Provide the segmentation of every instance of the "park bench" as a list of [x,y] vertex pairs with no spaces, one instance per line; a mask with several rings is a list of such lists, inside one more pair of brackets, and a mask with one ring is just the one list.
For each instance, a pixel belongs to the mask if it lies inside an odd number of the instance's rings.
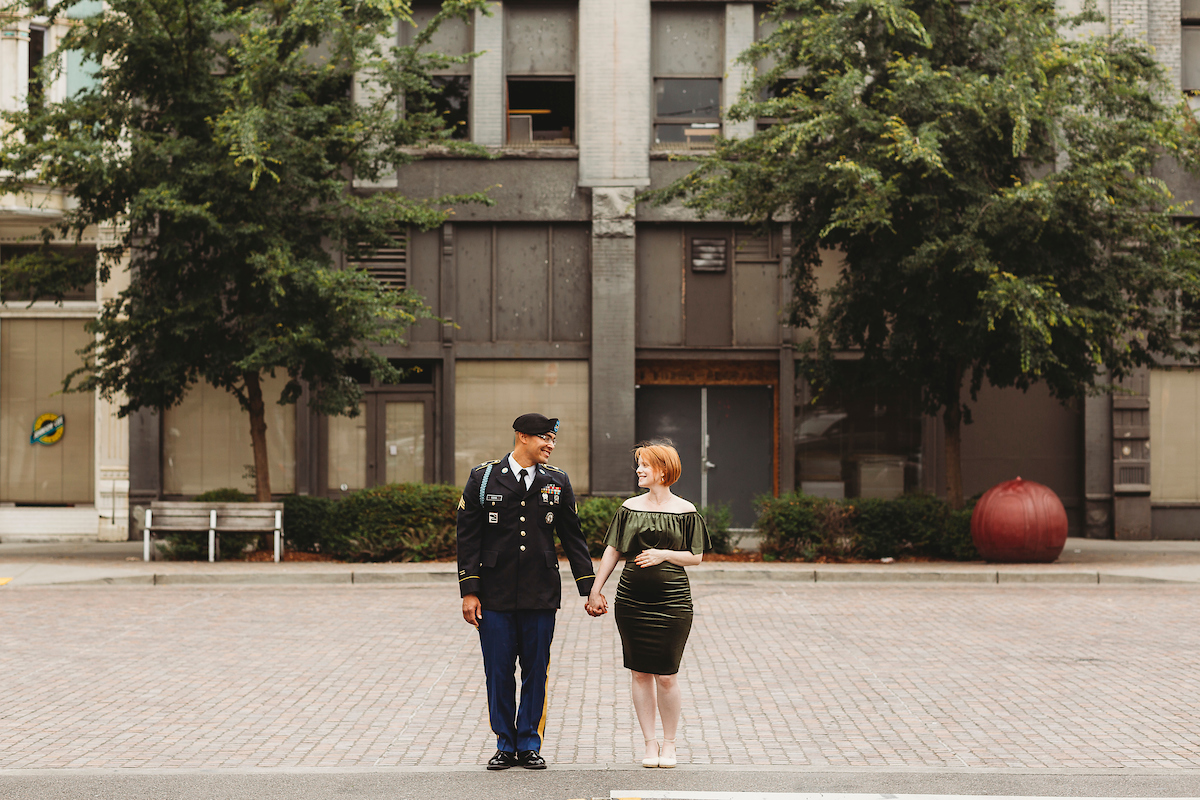
[[153,501],[145,512],[144,539],[144,561],[150,561],[152,554],[151,540],[154,533],[208,533],[209,562],[215,561],[218,551],[220,533],[274,533],[274,562],[280,562],[283,551],[282,524],[283,504],[262,502],[241,503],[233,502],[193,502]]

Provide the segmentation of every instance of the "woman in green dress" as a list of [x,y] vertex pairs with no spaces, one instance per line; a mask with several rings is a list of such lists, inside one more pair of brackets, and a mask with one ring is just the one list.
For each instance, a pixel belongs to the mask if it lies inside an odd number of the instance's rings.
[[[624,666],[631,671],[633,703],[645,743],[643,766],[668,768],[676,766],[676,735],[682,701],[677,674],[692,622],[693,613],[689,582],[684,567],[701,564],[703,553],[711,548],[705,523],[693,504],[672,494],[669,487],[678,480],[682,469],[677,451],[668,444],[647,444],[636,448],[638,486],[649,491],[627,500],[609,525],[604,552],[588,602],[588,612],[598,615],[607,612],[607,601],[601,590],[622,556],[626,561],[615,597],[615,620],[622,639]],[[656,711],[661,718],[663,737],[661,745],[656,737]]]

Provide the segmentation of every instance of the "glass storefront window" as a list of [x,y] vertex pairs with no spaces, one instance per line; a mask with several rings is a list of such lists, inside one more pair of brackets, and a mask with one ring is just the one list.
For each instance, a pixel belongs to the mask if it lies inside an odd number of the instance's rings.
[[[163,489],[165,494],[191,496],[218,488],[235,488],[248,493],[254,493],[253,456],[248,415],[231,393],[205,383],[193,386],[181,403],[163,413]],[[264,375],[261,380],[266,413],[267,443],[271,488],[274,495],[295,492],[295,405],[280,406],[277,401],[287,379],[283,376],[272,377]]]
[[425,402],[398,401],[385,403],[385,460],[386,482],[391,483],[419,483],[424,481],[425,449]]
[[503,457],[512,450],[514,439],[513,420],[521,414],[534,411],[562,420],[557,445],[550,462],[568,473],[577,495],[589,491],[589,370],[587,361],[463,361],[457,362],[455,407],[456,425],[455,480],[460,486],[465,484],[472,467],[484,461]]
[[915,393],[897,390],[850,388],[846,381],[851,365],[838,365],[842,375],[819,393],[810,393],[812,399],[795,407],[795,425],[796,489],[812,495],[835,497],[893,498],[918,489],[921,484],[921,415]]
[[[0,323],[0,501],[44,505],[88,504],[95,502],[94,467],[96,458],[94,450],[95,399],[92,393],[61,393],[63,377],[83,363],[77,352],[93,339],[85,329],[86,319],[7,319]],[[48,436],[37,442],[30,441],[37,421],[49,415],[63,418],[61,433]]]
[[366,487],[367,441],[367,403],[363,401],[360,405],[360,412],[356,417],[333,416],[327,417],[328,433],[327,462],[327,489],[331,491],[355,491]]

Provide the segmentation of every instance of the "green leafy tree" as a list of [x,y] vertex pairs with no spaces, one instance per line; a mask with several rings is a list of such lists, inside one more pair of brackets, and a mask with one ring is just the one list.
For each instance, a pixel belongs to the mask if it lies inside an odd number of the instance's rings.
[[[295,403],[307,386],[310,406],[322,414],[357,414],[361,392],[354,375],[365,369],[384,382],[401,377],[370,344],[401,341],[407,326],[430,313],[419,296],[387,289],[362,270],[346,266],[393,240],[392,232],[411,226],[426,229],[440,224],[459,202],[489,202],[483,193],[418,202],[397,191],[354,191],[351,179],[375,183],[412,159],[412,148],[430,143],[471,149],[452,140],[436,110],[430,70],[465,58],[427,52],[431,34],[446,17],[471,15],[483,0],[449,0],[410,46],[396,46],[396,25],[410,22],[408,3],[397,0],[108,0],[103,11],[80,20],[42,69],[46,79],[63,68],[67,51],[79,53],[95,70],[95,84],[60,103],[30,102],[27,110],[3,115],[7,129],[0,145],[3,192],[25,194],[32,185],[56,188],[75,198],[71,210],[43,231],[43,239],[79,237],[90,226],[108,226],[119,233],[96,259],[61,257],[45,248],[5,265],[2,281],[30,298],[56,297],[128,265],[129,284],[89,326],[99,336],[66,386],[119,399],[119,413],[173,407],[200,380],[233,393],[250,418],[257,500],[271,499],[262,377],[282,372],[288,379],[278,403]],[[62,16],[82,7],[79,0],[60,0],[49,13]]]
[[[815,372],[826,374],[834,350],[857,350],[874,379],[920,390],[926,412],[943,413],[949,500],[962,507],[961,426],[970,420],[962,389],[975,396],[985,378],[994,386],[1027,388],[1040,380],[1059,399],[1077,398],[1163,355],[1185,356],[1198,337],[1180,324],[1180,299],[1197,292],[1198,233],[1177,221],[1183,210],[1151,169],[1165,157],[1195,168],[1197,124],[1144,43],[1087,27],[1103,20],[1094,10],[1066,18],[1050,0],[778,0],[767,13],[777,27],[740,57],[744,65],[766,64],[728,114],[734,120],[776,119],[780,121],[741,141],[725,141],[690,174],[650,199],[678,199],[702,213],[718,212],[759,222],[791,221],[793,243],[791,324],[812,327]],[[843,262],[838,282],[828,294],[818,293],[814,277],[821,247],[837,251]]]

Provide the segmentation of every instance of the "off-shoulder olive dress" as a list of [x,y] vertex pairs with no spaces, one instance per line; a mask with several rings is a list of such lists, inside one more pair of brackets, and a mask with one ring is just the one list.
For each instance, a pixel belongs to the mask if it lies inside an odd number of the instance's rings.
[[627,559],[616,592],[614,616],[622,641],[625,668],[640,672],[664,675],[677,674],[692,623],[693,613],[689,581],[683,567],[667,562],[642,569],[633,559],[644,550],[652,548],[702,553],[711,549],[707,526],[698,512],[674,513],[631,510],[622,506],[610,524],[605,542],[618,550]]

